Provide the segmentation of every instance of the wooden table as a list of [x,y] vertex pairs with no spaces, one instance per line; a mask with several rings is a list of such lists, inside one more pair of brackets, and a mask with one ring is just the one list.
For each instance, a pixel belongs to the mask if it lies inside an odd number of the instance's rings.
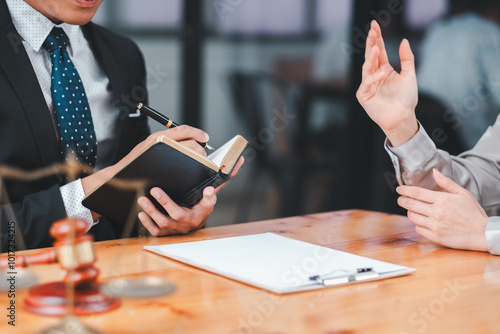
[[[500,257],[478,252],[460,251],[440,247],[417,235],[405,217],[357,210],[318,214],[205,229],[183,236],[129,239],[96,243],[102,281],[117,276],[133,276],[145,271],[166,278],[177,284],[177,291],[170,295],[147,299],[123,299],[121,308],[111,312],[82,317],[83,322],[104,333],[200,333],[235,334],[266,333],[270,334],[295,333],[345,334],[352,333],[500,333]],[[188,266],[142,250],[143,245],[182,242],[258,233],[269,231],[304,241],[417,269],[417,273],[407,276],[353,285],[285,295],[277,295]],[[60,322],[59,318],[45,317],[29,313],[21,308],[17,309],[16,327],[8,326],[6,317],[9,300],[6,292],[0,292],[1,318],[0,333],[34,333]],[[45,265],[35,268],[42,282],[53,281],[62,277],[58,265]],[[26,292],[21,290],[17,294],[17,305],[21,306]]]

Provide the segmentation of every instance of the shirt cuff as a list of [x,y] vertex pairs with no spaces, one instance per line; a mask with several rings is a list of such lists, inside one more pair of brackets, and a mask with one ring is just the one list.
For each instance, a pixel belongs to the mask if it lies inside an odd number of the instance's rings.
[[85,195],[81,181],[81,179],[79,179],[60,187],[60,191],[63,201],[66,212],[68,217],[81,219],[87,221],[89,225],[87,231],[91,229],[90,228],[98,223],[98,221],[94,222],[91,211],[81,204],[83,199],[84,199]]
[[500,217],[496,216],[494,217],[490,217],[488,220],[485,233],[488,249],[490,253],[496,255],[500,255]]
[[432,159],[435,154],[437,149],[432,139],[428,136],[423,127],[419,124],[419,129],[413,137],[405,143],[396,147],[392,147],[390,141],[386,138],[384,145],[385,149],[390,156],[396,172],[396,177],[400,185],[404,184],[401,171],[405,172],[402,174],[410,173],[410,174],[420,170],[426,163]]

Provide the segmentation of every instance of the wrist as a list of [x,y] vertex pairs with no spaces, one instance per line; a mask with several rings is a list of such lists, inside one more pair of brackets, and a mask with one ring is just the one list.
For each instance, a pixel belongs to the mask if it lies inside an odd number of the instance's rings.
[[391,129],[382,129],[393,147],[397,147],[402,145],[410,140],[418,132],[419,128],[416,118],[412,117],[411,119],[401,122],[395,128]]

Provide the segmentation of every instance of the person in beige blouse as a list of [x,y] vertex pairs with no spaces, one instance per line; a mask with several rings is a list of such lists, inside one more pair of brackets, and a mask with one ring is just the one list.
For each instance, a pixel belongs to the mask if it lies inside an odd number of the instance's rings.
[[357,92],[357,98],[371,119],[381,127],[387,137],[385,145],[395,167],[399,185],[397,191],[401,196],[398,200],[398,204],[408,210],[408,218],[415,226],[416,232],[432,241],[451,248],[480,251],[488,251],[493,254],[500,254],[500,117],[484,134],[474,148],[455,157],[442,150],[438,150],[416,118],[415,110],[418,100],[418,92],[414,58],[409,42],[405,39],[400,44],[401,73],[397,73],[389,63],[380,28],[374,20],[367,38],[365,57],[362,74],[362,82]]

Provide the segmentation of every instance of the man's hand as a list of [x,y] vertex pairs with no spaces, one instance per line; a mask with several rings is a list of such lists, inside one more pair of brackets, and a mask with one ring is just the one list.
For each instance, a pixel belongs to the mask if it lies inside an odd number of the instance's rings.
[[357,92],[358,100],[372,120],[381,127],[393,146],[398,146],[403,144],[415,135],[418,129],[415,113],[418,97],[418,91],[415,70],[414,57],[407,39],[403,40],[400,46],[401,73],[397,73],[389,63],[388,58],[380,28],[376,21],[372,21],[371,26],[366,42],[365,61],[362,72],[362,82]]
[[416,232],[432,241],[451,248],[484,251],[488,251],[485,233],[488,217],[483,209],[470,192],[436,170],[434,170],[434,178],[436,182],[445,192],[433,191],[418,187],[410,186],[399,186],[396,191],[402,196],[397,200],[400,206],[408,210],[408,219],[416,225]]
[[141,151],[151,143],[157,140],[158,136],[166,136],[176,141],[194,151],[198,153],[206,156],[205,150],[196,142],[208,142],[209,138],[208,134],[201,130],[187,125],[182,125],[169,129],[153,133],[140,143],[126,156],[118,163],[115,165],[118,169],[122,167],[124,163],[127,163],[135,157]]
[[[162,206],[168,212],[168,217],[160,212],[147,197],[140,197],[137,201],[145,212],[140,212],[138,216],[141,222],[153,236],[161,236],[175,234],[183,234],[203,227],[208,216],[213,210],[217,200],[216,195],[226,184],[226,182],[216,189],[212,187],[205,188],[203,192],[203,198],[195,205],[191,208],[179,207],[161,188],[153,188],[150,193]],[[244,158],[241,156],[233,171],[231,177],[235,176],[244,162]]]
[[[197,142],[207,142],[209,139],[208,135],[204,132],[202,130],[185,125],[183,125],[170,129],[153,133],[140,143],[126,156],[116,164],[96,172],[90,176],[86,177],[81,180],[85,194],[87,194],[96,187],[101,184],[115,174],[131,161],[146,147],[153,142],[157,140],[158,137],[164,135],[197,152],[203,155],[207,155],[205,151]],[[93,219],[95,221],[101,217],[98,213],[92,212]]]

